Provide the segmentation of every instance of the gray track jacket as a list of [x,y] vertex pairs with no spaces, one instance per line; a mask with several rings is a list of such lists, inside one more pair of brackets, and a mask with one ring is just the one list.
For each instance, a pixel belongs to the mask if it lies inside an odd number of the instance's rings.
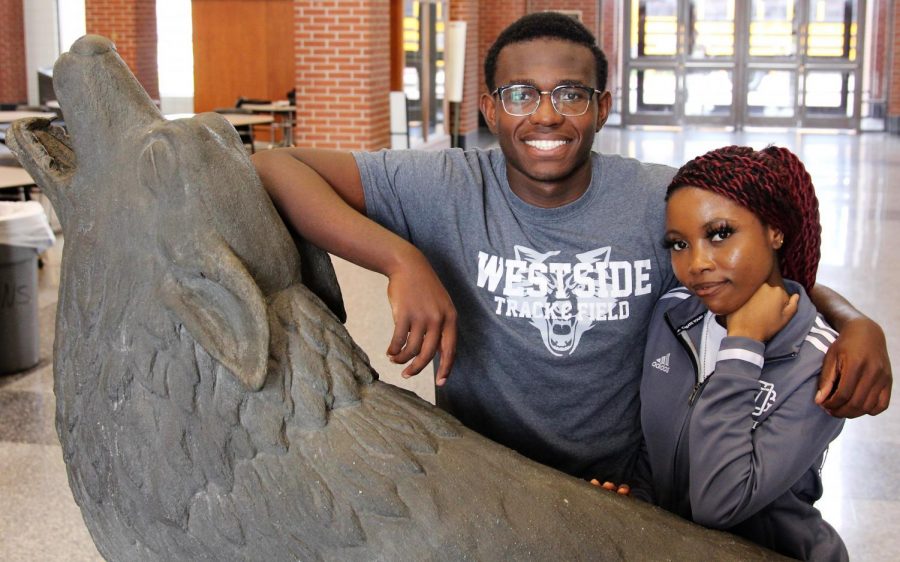
[[646,446],[635,484],[635,495],[650,500],[668,510],[706,526],[728,530],[788,556],[808,560],[847,560],[848,556],[841,538],[812,505],[822,494],[820,470],[828,444],[838,435],[844,421],[831,417],[813,402],[825,352],[836,335],[816,311],[801,286],[786,280],[788,292],[801,294],[797,315],[767,345],[747,338],[725,337],[720,346],[714,371],[702,384],[698,384],[698,358],[705,306],[682,287],[662,296],[652,316],[643,367],[641,417]]

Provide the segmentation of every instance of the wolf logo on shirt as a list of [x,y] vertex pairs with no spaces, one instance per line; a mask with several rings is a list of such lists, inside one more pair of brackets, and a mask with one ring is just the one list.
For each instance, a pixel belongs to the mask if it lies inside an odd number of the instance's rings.
[[497,315],[516,318],[527,318],[538,331],[545,346],[555,356],[574,353],[583,335],[599,322],[626,319],[629,314],[629,301],[622,298],[635,294],[646,294],[650,292],[649,277],[650,261],[622,262],[610,260],[611,247],[607,246],[575,255],[573,261],[553,261],[560,251],[540,252],[518,244],[514,249],[514,260],[478,252],[478,286],[494,293]]

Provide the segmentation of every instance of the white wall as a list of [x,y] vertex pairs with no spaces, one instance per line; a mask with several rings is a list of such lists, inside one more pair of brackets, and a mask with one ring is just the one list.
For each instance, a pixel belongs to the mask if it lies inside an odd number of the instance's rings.
[[158,67],[161,108],[162,113],[189,113],[194,111],[193,104],[194,86],[193,79],[192,8],[190,0],[157,0]]
[[59,36],[56,0],[23,0],[23,5],[25,29],[25,44],[28,102],[31,106],[39,104],[37,73],[38,68],[52,67],[59,55]]
[[58,12],[60,47],[60,52],[67,52],[74,41],[86,34],[85,0],[58,0]]

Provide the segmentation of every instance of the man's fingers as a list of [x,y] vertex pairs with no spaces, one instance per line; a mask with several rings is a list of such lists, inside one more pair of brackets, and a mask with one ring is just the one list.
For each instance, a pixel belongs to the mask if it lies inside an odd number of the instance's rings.
[[840,367],[832,394],[823,402],[823,406],[830,411],[843,412],[850,414],[846,417],[858,417],[862,413],[857,411],[861,408],[871,386],[871,380],[866,377],[861,377],[862,366],[851,367],[842,361]]
[[630,494],[630,486],[626,484],[622,484],[617,488],[617,493],[621,495],[626,495],[626,496]]
[[819,405],[824,405],[825,400],[829,398],[835,388],[835,379],[837,375],[837,361],[835,357],[836,353],[826,353],[823,363],[823,367],[818,380],[818,389],[815,396],[815,403]]
[[435,328],[431,328],[426,332],[419,348],[415,350],[415,357],[411,363],[406,367],[401,374],[403,377],[407,378],[419,373],[433,358],[437,350],[439,342],[439,334]]
[[455,359],[457,332],[455,318],[450,318],[445,322],[440,343],[440,365],[435,380],[436,386],[442,386],[445,382],[451,371]]
[[[425,328],[414,324],[411,328],[409,334],[406,344],[400,352],[391,358],[393,362],[400,364],[404,364],[420,355],[426,336]],[[412,376],[405,374],[408,369],[401,373],[404,377]],[[421,370],[420,366],[415,372]]]
[[890,402],[891,392],[891,387],[887,386],[879,392],[878,400],[876,409],[872,413],[872,415],[876,415],[881,413],[886,410]]
[[410,325],[407,319],[397,319],[395,314],[394,320],[395,324],[393,334],[386,353],[389,357],[393,361],[397,355],[401,352],[409,337]]

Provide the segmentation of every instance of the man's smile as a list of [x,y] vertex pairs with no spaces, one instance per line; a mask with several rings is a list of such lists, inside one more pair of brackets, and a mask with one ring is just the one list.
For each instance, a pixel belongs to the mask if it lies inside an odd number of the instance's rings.
[[571,141],[565,140],[527,140],[524,144],[541,151],[549,151],[568,144]]

